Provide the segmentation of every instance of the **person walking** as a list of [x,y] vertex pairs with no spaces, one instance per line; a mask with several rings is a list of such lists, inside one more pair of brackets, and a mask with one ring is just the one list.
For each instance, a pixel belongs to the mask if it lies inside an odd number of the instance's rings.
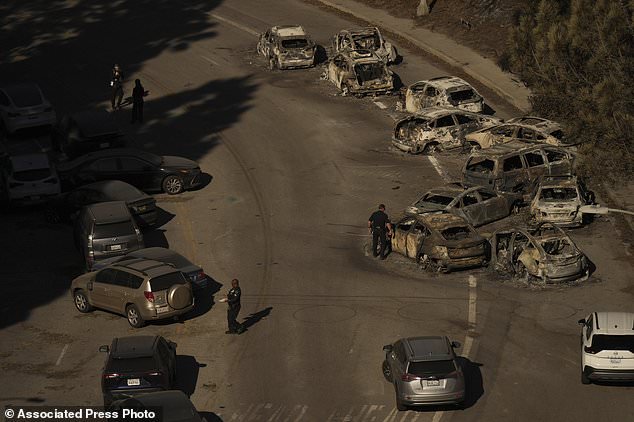
[[121,104],[123,99],[123,76],[120,69],[119,65],[115,64],[112,71],[112,78],[110,83],[112,91],[111,96],[111,102],[112,110],[116,110],[121,108]]
[[140,79],[135,79],[135,87],[133,88],[132,97],[133,101],[132,116],[131,123],[134,123],[138,120],[141,124],[143,121],[143,110],[144,100],[143,98],[145,93],[144,88],[141,83]]
[[234,278],[231,282],[232,287],[224,298],[219,301],[228,303],[227,316],[228,330],[224,334],[240,334],[244,331],[244,327],[236,321],[241,308],[240,297],[241,299],[241,290],[239,286],[239,280]]
[[[372,235],[372,253],[374,257],[380,256],[383,261],[386,257],[387,238],[392,236],[392,227],[388,216],[385,212],[385,204],[380,204],[377,211],[374,212],[370,217],[368,221],[368,227],[369,231]],[[380,245],[378,253],[377,251],[377,244],[380,240]]]

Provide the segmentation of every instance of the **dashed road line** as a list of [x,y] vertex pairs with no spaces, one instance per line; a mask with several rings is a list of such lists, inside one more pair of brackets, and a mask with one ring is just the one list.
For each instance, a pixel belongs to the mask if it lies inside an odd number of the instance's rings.
[[200,59],[201,58],[206,61],[216,66],[219,66],[219,64],[213,60],[203,55],[200,55]]
[[449,176],[446,172],[441,166],[437,159],[433,156],[427,156],[430,162],[433,166],[437,172],[446,182],[450,182],[451,180]]
[[218,15],[214,13],[209,13],[209,15],[213,18],[228,24],[244,31],[255,36],[259,36],[259,32],[256,31],[248,27],[234,21]]
[[66,353],[70,345],[71,344],[65,344],[55,364],[55,366],[59,366],[61,364],[62,360]]
[[373,101],[373,102],[378,108],[383,109],[381,110],[387,109],[387,105],[379,101]]
[[477,279],[474,275],[469,275],[468,281],[469,285],[469,296],[468,317],[468,321],[469,327],[467,335],[465,339],[465,343],[463,349],[463,355],[469,357],[473,344],[474,335],[476,326],[477,310]]

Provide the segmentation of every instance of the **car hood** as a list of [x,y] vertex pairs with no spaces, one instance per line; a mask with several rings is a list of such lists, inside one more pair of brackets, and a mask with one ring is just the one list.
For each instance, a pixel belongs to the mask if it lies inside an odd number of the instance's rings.
[[162,158],[163,160],[161,166],[164,167],[175,168],[190,169],[199,168],[198,163],[183,157],[173,156],[163,156]]

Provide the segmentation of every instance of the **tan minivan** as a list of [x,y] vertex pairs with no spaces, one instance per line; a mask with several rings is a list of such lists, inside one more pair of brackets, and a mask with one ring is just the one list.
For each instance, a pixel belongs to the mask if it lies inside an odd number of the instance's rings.
[[193,309],[194,303],[191,283],[183,273],[166,263],[139,258],[115,263],[98,271],[84,274],[73,280],[71,286],[71,292],[76,308],[83,313],[89,312],[95,308],[103,309],[126,316],[131,326],[137,328],[143,327],[146,321],[170,318],[181,315]]

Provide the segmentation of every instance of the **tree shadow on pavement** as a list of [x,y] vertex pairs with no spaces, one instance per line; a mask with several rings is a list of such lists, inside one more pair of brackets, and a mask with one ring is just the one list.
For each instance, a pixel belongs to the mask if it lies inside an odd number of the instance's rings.
[[176,388],[184,392],[189,398],[195,391],[200,367],[206,367],[206,364],[198,363],[194,356],[184,355],[177,355],[176,358],[176,381],[175,379]]
[[264,318],[266,318],[272,311],[273,307],[268,307],[253,314],[251,314],[245,318],[241,324],[243,329],[246,330],[254,325]]
[[193,319],[205,314],[215,305],[214,295],[219,291],[222,286],[223,285],[208,275],[208,284],[204,288],[195,291],[195,306],[193,310],[185,315],[185,320]]

